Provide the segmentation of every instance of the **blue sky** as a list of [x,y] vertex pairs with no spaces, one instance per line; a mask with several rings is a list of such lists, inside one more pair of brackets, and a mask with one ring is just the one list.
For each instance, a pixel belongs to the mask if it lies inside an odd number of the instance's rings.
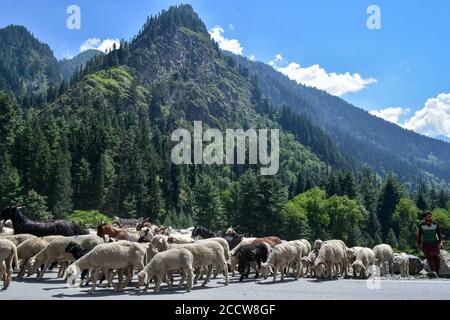
[[[448,54],[450,47],[450,19],[446,18],[450,10],[450,2],[442,0],[398,0],[394,1],[374,0],[282,0],[278,1],[258,0],[194,0],[184,2],[191,4],[222,46],[272,65],[296,81],[321,88],[379,116],[429,136],[445,135],[450,137],[450,61]],[[76,55],[80,50],[80,46],[89,39],[99,39],[89,42],[92,46],[97,46],[107,39],[130,39],[140,28],[148,15],[155,14],[180,1],[160,0],[90,0],[0,0],[0,28],[10,24],[24,25],[41,41],[48,43],[58,58]],[[81,30],[66,29],[67,7],[74,4],[81,8]],[[381,11],[381,30],[368,30],[366,23],[368,18],[367,9],[372,4],[378,5]]]

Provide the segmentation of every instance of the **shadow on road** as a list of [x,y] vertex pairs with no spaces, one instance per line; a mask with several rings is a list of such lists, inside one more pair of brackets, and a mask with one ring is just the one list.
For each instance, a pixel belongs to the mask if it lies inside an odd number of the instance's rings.
[[263,280],[257,281],[256,284],[261,285],[271,285],[284,284],[292,282],[296,282],[300,280],[290,279],[284,279],[284,281],[281,281],[279,278],[274,284],[273,280],[269,280],[269,278],[265,280]]

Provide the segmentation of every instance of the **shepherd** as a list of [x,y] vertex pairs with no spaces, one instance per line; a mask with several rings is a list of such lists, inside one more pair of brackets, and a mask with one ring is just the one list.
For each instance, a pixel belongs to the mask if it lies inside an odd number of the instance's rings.
[[418,229],[417,244],[418,248],[422,250],[426,257],[430,268],[429,276],[434,277],[438,277],[440,269],[440,251],[443,246],[443,238],[440,226],[432,218],[432,213],[426,209],[423,214],[424,222],[419,225]]

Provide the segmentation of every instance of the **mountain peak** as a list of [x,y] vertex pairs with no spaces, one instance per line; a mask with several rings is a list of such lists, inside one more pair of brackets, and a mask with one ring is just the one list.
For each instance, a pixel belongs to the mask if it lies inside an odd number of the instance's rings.
[[58,63],[52,51],[48,45],[39,41],[26,27],[17,25],[10,25],[0,30],[0,90],[13,93],[20,98],[33,93],[46,92],[47,86],[59,84],[60,79]]
[[150,16],[137,37],[150,35],[153,38],[158,35],[162,34],[166,31],[172,28],[186,28],[199,33],[208,34],[207,28],[199,16],[193,9],[191,5],[184,4],[177,6],[171,6],[168,10],[164,10],[156,16]]

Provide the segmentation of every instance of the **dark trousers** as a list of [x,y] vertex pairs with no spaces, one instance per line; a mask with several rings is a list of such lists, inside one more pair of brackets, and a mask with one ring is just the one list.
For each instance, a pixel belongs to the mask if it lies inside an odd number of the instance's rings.
[[422,246],[422,250],[426,257],[431,271],[433,271],[439,274],[440,266],[440,249],[438,244],[433,245],[424,243]]

